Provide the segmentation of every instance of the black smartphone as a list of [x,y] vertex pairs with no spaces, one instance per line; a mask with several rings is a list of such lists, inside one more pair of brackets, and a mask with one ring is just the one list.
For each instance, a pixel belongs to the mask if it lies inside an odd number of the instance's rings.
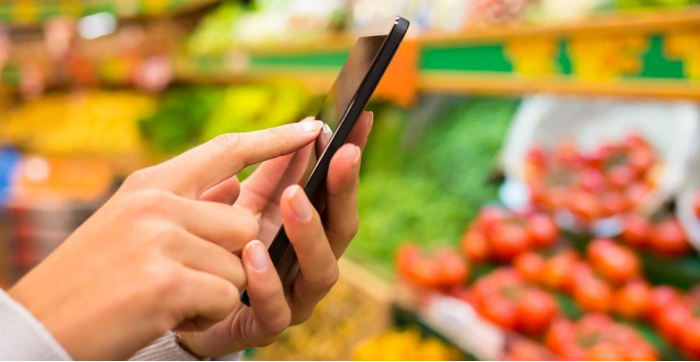
[[[327,124],[333,133],[329,136],[322,134],[316,142],[296,152],[291,158],[279,180],[273,198],[278,201],[284,188],[294,183],[303,184],[304,191],[321,214],[323,206],[323,197],[316,197],[319,190],[323,189],[332,156],[345,142],[356,121],[367,104],[405,35],[410,22],[400,17],[374,21],[369,24],[360,32],[360,36],[324,101],[316,118]],[[278,207],[272,203],[263,213],[261,217],[267,225],[261,229],[270,229],[269,223],[279,226],[278,231],[274,236],[261,234],[258,239],[270,246],[268,251],[285,288],[291,287],[298,271],[296,256],[282,225]],[[249,295],[245,291],[240,300],[250,307]]]

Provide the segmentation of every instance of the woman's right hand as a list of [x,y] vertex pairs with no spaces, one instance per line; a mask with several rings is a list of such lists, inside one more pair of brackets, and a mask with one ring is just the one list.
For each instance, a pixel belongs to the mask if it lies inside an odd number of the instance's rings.
[[230,252],[239,251],[258,235],[258,222],[248,211],[215,202],[199,201],[200,196],[209,189],[236,183],[235,174],[246,166],[296,151],[316,139],[322,126],[320,121],[298,123],[257,132],[223,135],[164,163],[133,173],[111,199],[70,236],[57,250],[9,290],[10,296],[25,307],[43,324],[74,359],[126,359],[172,328],[200,330],[229,315],[239,301],[239,290],[245,283],[246,277],[240,259]]

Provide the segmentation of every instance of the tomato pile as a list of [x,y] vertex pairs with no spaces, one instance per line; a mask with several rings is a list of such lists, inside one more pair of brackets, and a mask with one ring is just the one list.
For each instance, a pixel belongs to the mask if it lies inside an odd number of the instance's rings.
[[530,335],[538,335],[544,332],[559,312],[557,303],[552,296],[540,288],[529,283],[515,270],[510,268],[501,268],[477,280],[469,291],[461,291],[458,296],[473,306],[483,317],[500,326],[508,329],[517,331]]
[[504,209],[494,206],[487,206],[481,210],[475,222],[467,228],[460,242],[463,254],[471,261],[476,262],[496,261],[503,262],[508,262],[523,253],[535,248],[547,248],[555,244],[559,237],[559,230],[551,217],[545,214],[537,213],[527,216],[517,215]]
[[691,358],[695,360],[700,359],[700,287],[697,287],[688,293],[684,295],[670,287],[663,286],[655,288],[652,292],[648,301],[648,305],[647,316],[666,339],[680,348]]
[[663,219],[655,223],[637,214],[631,213],[623,217],[623,225],[622,238],[632,246],[641,249],[647,249],[657,254],[668,256],[680,256],[692,251],[684,230],[674,216],[667,216]]
[[589,314],[574,322],[562,319],[555,321],[545,336],[545,345],[552,351],[563,358],[569,360],[618,361],[622,360],[639,361],[658,360],[659,356],[653,347],[634,330],[630,327],[616,322],[606,315],[600,314]]
[[581,152],[575,142],[571,140],[562,141],[551,151],[541,147],[534,147],[529,150],[526,160],[525,178],[530,190],[533,203],[548,210],[566,209],[584,220],[593,220],[617,215],[632,210],[654,185],[656,174],[654,168],[658,163],[654,149],[641,135],[631,134],[622,140],[601,145],[589,153]]
[[423,288],[448,291],[456,287],[463,286],[466,282],[470,271],[468,263],[462,256],[452,250],[446,249],[439,250],[427,257],[423,256],[421,249],[417,246],[409,243],[401,246],[397,254],[397,268],[399,275],[414,284]]

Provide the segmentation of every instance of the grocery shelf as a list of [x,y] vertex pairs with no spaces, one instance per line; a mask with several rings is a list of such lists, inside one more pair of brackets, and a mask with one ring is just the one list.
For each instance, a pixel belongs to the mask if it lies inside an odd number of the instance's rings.
[[0,2],[0,23],[20,26],[37,24],[54,17],[64,16],[69,17],[79,17],[100,12],[109,12],[121,18],[132,18],[144,16],[175,15],[191,11],[219,2],[221,0],[161,0],[157,1],[139,0],[100,0],[86,1],[64,0],[22,0],[24,1]]
[[[416,38],[418,52],[416,65],[417,83],[415,91],[455,93],[519,94],[535,92],[569,93],[576,94],[700,99],[700,53],[694,51],[700,44],[700,6],[685,9],[605,15],[579,22],[547,25],[514,25],[510,26],[466,29],[456,34],[424,34]],[[342,65],[351,43],[348,36],[342,41],[333,40],[316,42],[312,45],[297,44],[265,47],[247,50],[248,64],[233,71],[225,66],[217,69],[217,77],[226,81],[245,80],[265,73],[304,79],[317,71],[324,83],[332,81],[331,73]],[[211,81],[206,77],[197,80],[197,71],[191,68],[185,79],[189,81]],[[333,44],[331,49],[320,48],[318,44]]]

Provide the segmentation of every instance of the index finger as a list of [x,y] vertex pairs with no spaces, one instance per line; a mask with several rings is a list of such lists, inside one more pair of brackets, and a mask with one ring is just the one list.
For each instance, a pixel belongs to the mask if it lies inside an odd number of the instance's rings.
[[312,142],[318,135],[323,125],[320,121],[296,123],[259,131],[244,133],[233,133],[221,135],[170,160],[158,165],[152,174],[158,174],[158,179],[152,181],[179,195],[192,198],[198,198],[203,192],[236,174],[246,166],[291,153]]

